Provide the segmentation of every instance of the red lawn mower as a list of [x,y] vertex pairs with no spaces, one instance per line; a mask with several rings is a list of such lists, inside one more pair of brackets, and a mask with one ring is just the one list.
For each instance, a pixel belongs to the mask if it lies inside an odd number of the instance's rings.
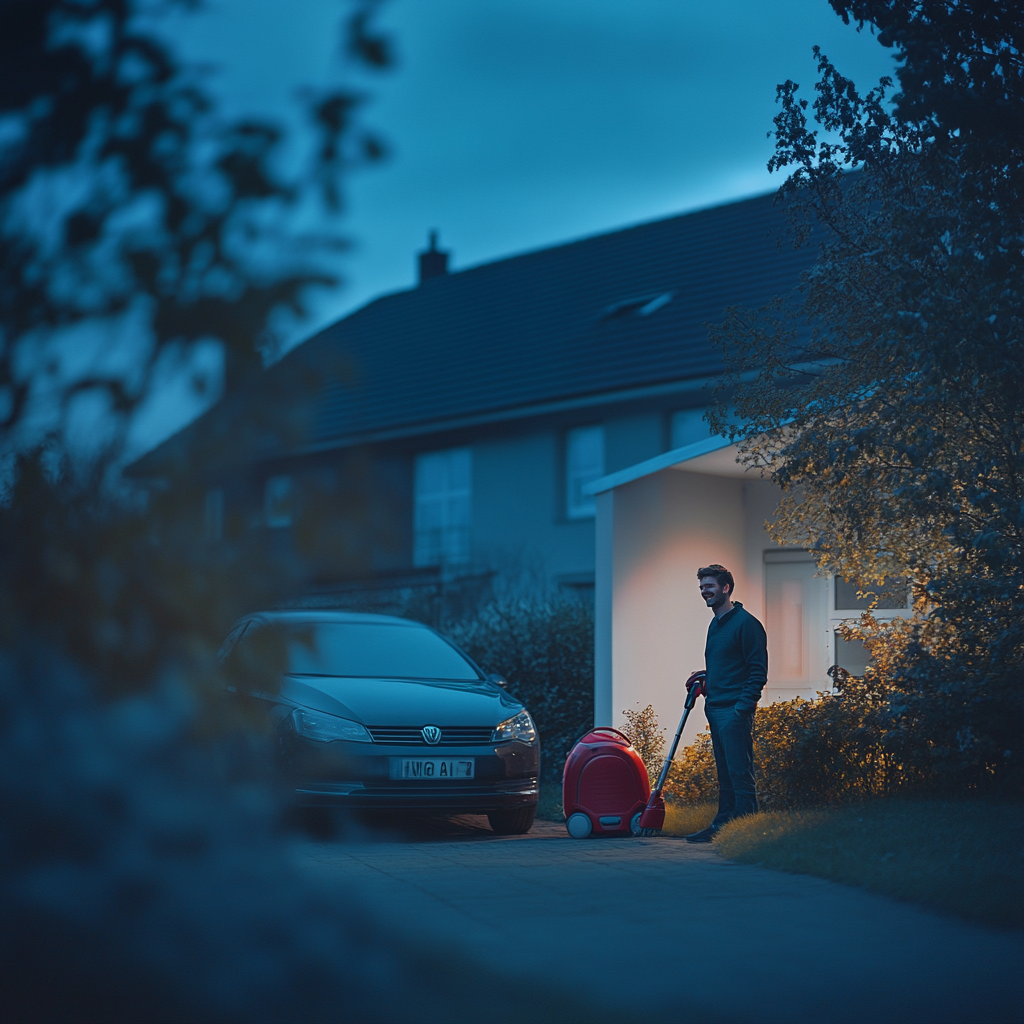
[[646,767],[627,737],[612,727],[594,727],[576,743],[567,759],[563,775],[563,806],[568,834],[581,840],[592,835],[652,835],[664,825],[665,807],[662,791],[686,721],[699,695],[705,695],[705,674],[699,673],[689,688],[682,717],[655,787],[651,790]]

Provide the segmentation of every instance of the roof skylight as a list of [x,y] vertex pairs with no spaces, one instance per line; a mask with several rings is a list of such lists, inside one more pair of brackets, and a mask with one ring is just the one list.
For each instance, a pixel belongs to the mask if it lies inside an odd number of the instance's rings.
[[648,316],[671,301],[674,296],[674,292],[668,291],[662,293],[631,298],[613,304],[605,308],[601,319],[610,319],[619,318],[630,315]]

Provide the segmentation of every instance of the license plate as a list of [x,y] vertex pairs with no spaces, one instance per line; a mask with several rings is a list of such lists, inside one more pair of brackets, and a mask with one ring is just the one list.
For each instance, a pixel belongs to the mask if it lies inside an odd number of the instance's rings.
[[395,779],[474,779],[475,758],[390,758],[390,778]]

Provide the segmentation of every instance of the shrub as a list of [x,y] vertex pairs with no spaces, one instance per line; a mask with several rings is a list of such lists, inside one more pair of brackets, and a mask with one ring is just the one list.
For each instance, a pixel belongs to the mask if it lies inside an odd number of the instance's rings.
[[[894,700],[899,695],[885,688],[873,674],[862,680],[838,671],[837,682],[843,689],[835,694],[822,693],[814,700],[799,699],[758,707],[754,725],[754,744],[759,802],[767,809],[827,804],[932,790],[942,785],[946,778],[934,769],[933,746],[921,731],[906,728],[905,709]],[[710,733],[705,731],[675,759],[665,791],[680,800],[697,803],[717,798],[717,780]]]
[[537,725],[542,741],[542,777],[550,783],[560,779],[564,761],[577,738],[593,724],[594,650],[594,610],[580,600],[559,597],[506,599],[493,602],[472,619],[449,624],[445,632],[485,670],[506,676],[509,691],[527,706]]
[[655,785],[662,766],[665,754],[665,730],[658,727],[658,719],[651,704],[641,711],[623,710],[625,722],[621,730],[627,737],[643,761],[648,773],[652,787]]
[[717,776],[713,754],[710,734],[706,729],[696,739],[694,743],[678,752],[669,773],[664,792],[667,797],[689,804],[699,804],[718,800]]
[[[187,681],[170,673],[157,690],[107,702],[97,695],[98,685],[80,669],[30,636],[20,648],[0,653],[0,810],[3,822],[0,860],[3,974],[0,1001],[13,1020],[239,1020],[272,1021],[329,1019],[343,1002],[358,1016],[372,1014],[385,978],[397,985],[405,970],[402,959],[363,914],[304,881],[292,865],[279,828],[280,810],[271,788],[259,784],[246,760],[261,760],[256,750],[197,737],[209,724]],[[225,766],[247,778],[230,781]]]

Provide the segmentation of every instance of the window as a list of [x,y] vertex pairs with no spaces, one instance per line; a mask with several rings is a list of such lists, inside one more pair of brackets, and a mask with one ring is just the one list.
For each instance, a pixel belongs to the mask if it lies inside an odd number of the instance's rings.
[[593,517],[596,513],[596,502],[594,497],[583,493],[584,486],[604,475],[605,449],[604,426],[592,426],[569,430],[566,439],[566,473],[567,515],[571,520]]
[[469,448],[458,448],[418,455],[415,464],[414,487],[414,566],[448,565],[469,562],[470,555],[471,499],[471,452]]
[[705,408],[697,408],[678,411],[672,414],[670,421],[670,449],[676,449],[711,437],[710,429],[704,418]]
[[603,316],[606,320],[624,317],[631,314],[643,316],[649,316],[670,302],[673,298],[675,293],[670,291],[653,295],[649,295],[623,300],[606,307]]
[[205,534],[208,541],[215,542],[220,541],[223,536],[224,504],[224,492],[222,488],[211,488],[206,492],[205,507]]
[[833,606],[831,614],[834,643],[834,663],[854,676],[863,676],[870,661],[870,655],[862,640],[857,639],[847,640],[841,636],[836,628],[842,621],[855,625],[859,619],[850,613],[869,610],[873,600],[877,599],[877,606],[871,610],[875,619],[890,619],[908,614],[910,593],[905,580],[887,578],[883,585],[874,589],[868,588],[864,597],[859,597],[857,587],[842,577],[837,576],[832,579]]
[[[286,644],[289,671],[296,674],[380,678],[429,678],[463,680],[479,680],[479,673],[456,648],[426,627],[373,623],[317,622],[265,627],[278,632]],[[247,633],[241,646],[249,644],[252,633]]]
[[842,577],[836,576],[835,581],[835,610],[840,611],[870,610],[872,602],[877,599],[876,610],[906,609],[908,605],[908,589],[904,580],[887,578],[882,586],[874,589],[866,588],[863,597],[858,597],[858,588]]
[[291,477],[287,475],[278,475],[267,479],[265,484],[264,501],[265,521],[267,526],[273,528],[284,528],[292,525],[292,484]]
[[765,625],[768,635],[769,671],[768,687],[788,689],[802,692],[807,696],[831,686],[827,671],[830,665],[828,609],[828,579],[817,574],[817,567],[810,552],[783,549],[766,551],[764,555],[766,608]]

